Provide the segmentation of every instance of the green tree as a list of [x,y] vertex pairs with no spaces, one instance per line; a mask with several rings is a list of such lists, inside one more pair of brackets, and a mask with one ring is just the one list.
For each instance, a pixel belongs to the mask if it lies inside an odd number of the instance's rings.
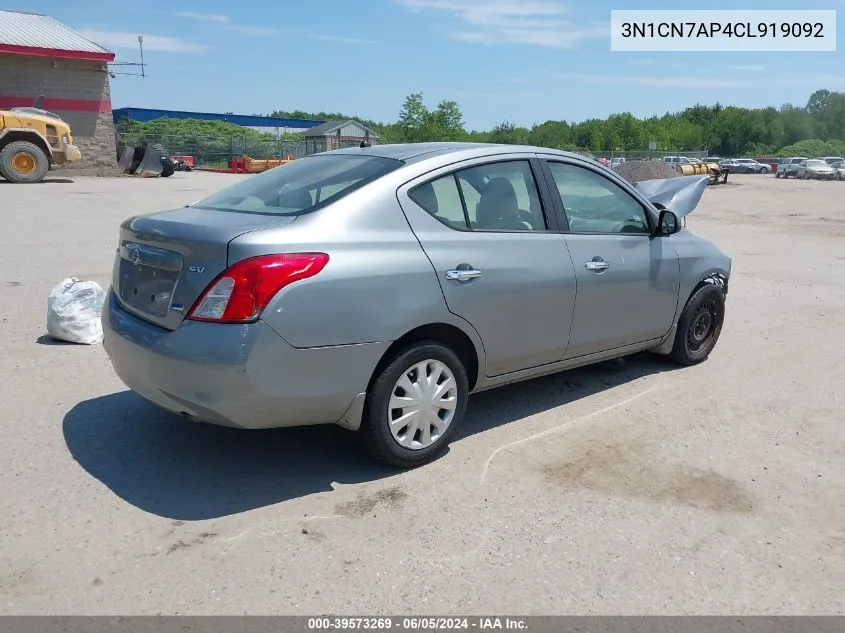
[[489,132],[487,141],[491,143],[506,144],[526,144],[528,141],[529,132],[526,128],[518,127],[512,122],[507,121],[498,124]]
[[572,141],[572,130],[568,123],[564,121],[554,121],[550,120],[541,124],[533,126],[527,136],[527,142],[531,145],[548,148],[569,150],[574,149],[574,145]]
[[463,113],[460,107],[455,101],[447,100],[442,100],[434,111],[428,114],[428,119],[429,133],[438,137],[430,140],[458,141],[463,140],[466,136],[466,132],[464,128],[464,118]]

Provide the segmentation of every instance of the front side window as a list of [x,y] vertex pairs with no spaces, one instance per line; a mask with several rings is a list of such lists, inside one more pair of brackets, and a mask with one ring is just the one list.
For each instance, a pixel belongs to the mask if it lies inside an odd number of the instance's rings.
[[480,231],[544,231],[548,228],[530,162],[524,160],[483,164],[458,171],[414,187],[408,194],[411,199],[445,225],[458,229]]
[[604,176],[583,167],[565,163],[549,162],[548,165],[561,198],[571,233],[602,233],[651,234],[645,209],[638,201],[622,188]]
[[332,203],[404,165],[402,161],[380,157],[341,154],[309,156],[275,168],[244,180],[194,204],[194,208],[246,213],[289,216],[303,214]]

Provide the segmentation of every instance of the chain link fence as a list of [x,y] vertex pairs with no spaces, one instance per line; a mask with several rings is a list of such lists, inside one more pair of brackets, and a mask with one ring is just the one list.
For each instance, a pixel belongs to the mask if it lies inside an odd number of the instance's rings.
[[301,139],[292,140],[284,137],[260,139],[241,137],[177,135],[158,135],[139,133],[119,133],[116,138],[118,146],[134,147],[144,142],[148,144],[161,143],[173,156],[193,156],[195,167],[216,168],[227,168],[232,159],[246,155],[254,159],[279,159],[288,157],[301,158],[306,155],[306,141]]
[[[304,138],[274,137],[259,138],[243,136],[220,136],[164,135],[135,132],[127,132],[117,131],[117,146],[136,146],[145,141],[149,144],[160,143],[174,156],[192,156],[196,167],[217,168],[227,168],[231,160],[246,155],[254,159],[280,159],[288,157],[301,158],[310,153],[325,151],[326,145],[323,139],[312,139],[307,143]],[[708,155],[707,151],[678,149],[669,151],[618,151],[580,152],[594,157],[607,159],[622,158],[629,160],[661,160],[665,156],[684,156],[690,158],[705,159]],[[359,141],[342,141],[340,147],[358,146]]]

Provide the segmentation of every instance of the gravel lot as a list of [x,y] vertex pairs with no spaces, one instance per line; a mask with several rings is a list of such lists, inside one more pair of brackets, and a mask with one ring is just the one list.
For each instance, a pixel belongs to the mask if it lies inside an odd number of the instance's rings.
[[845,435],[842,334],[845,307],[845,182],[783,181],[770,176],[733,176],[732,185],[711,187],[688,224],[735,258],[726,326],[713,356],[703,365],[681,370],[648,355],[549,377],[472,397],[463,434],[444,458],[424,468],[399,474],[382,469],[357,452],[341,428],[307,428],[253,433],[186,424],[131,394],[114,375],[102,348],[53,344],[45,338],[46,298],[52,286],[72,274],[107,285],[120,221],[131,214],[186,204],[240,177],[193,173],[153,180],[80,178],[31,186],[0,184],[0,422],[0,612],[7,614],[313,614],[338,611],[353,614],[842,614],[845,591]]

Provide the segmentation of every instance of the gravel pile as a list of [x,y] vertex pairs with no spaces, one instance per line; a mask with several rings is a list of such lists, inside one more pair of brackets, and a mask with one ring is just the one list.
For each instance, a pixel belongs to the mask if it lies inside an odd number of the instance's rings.
[[632,183],[650,180],[671,178],[680,175],[674,169],[663,161],[645,160],[630,160],[615,167],[614,171],[627,180]]

